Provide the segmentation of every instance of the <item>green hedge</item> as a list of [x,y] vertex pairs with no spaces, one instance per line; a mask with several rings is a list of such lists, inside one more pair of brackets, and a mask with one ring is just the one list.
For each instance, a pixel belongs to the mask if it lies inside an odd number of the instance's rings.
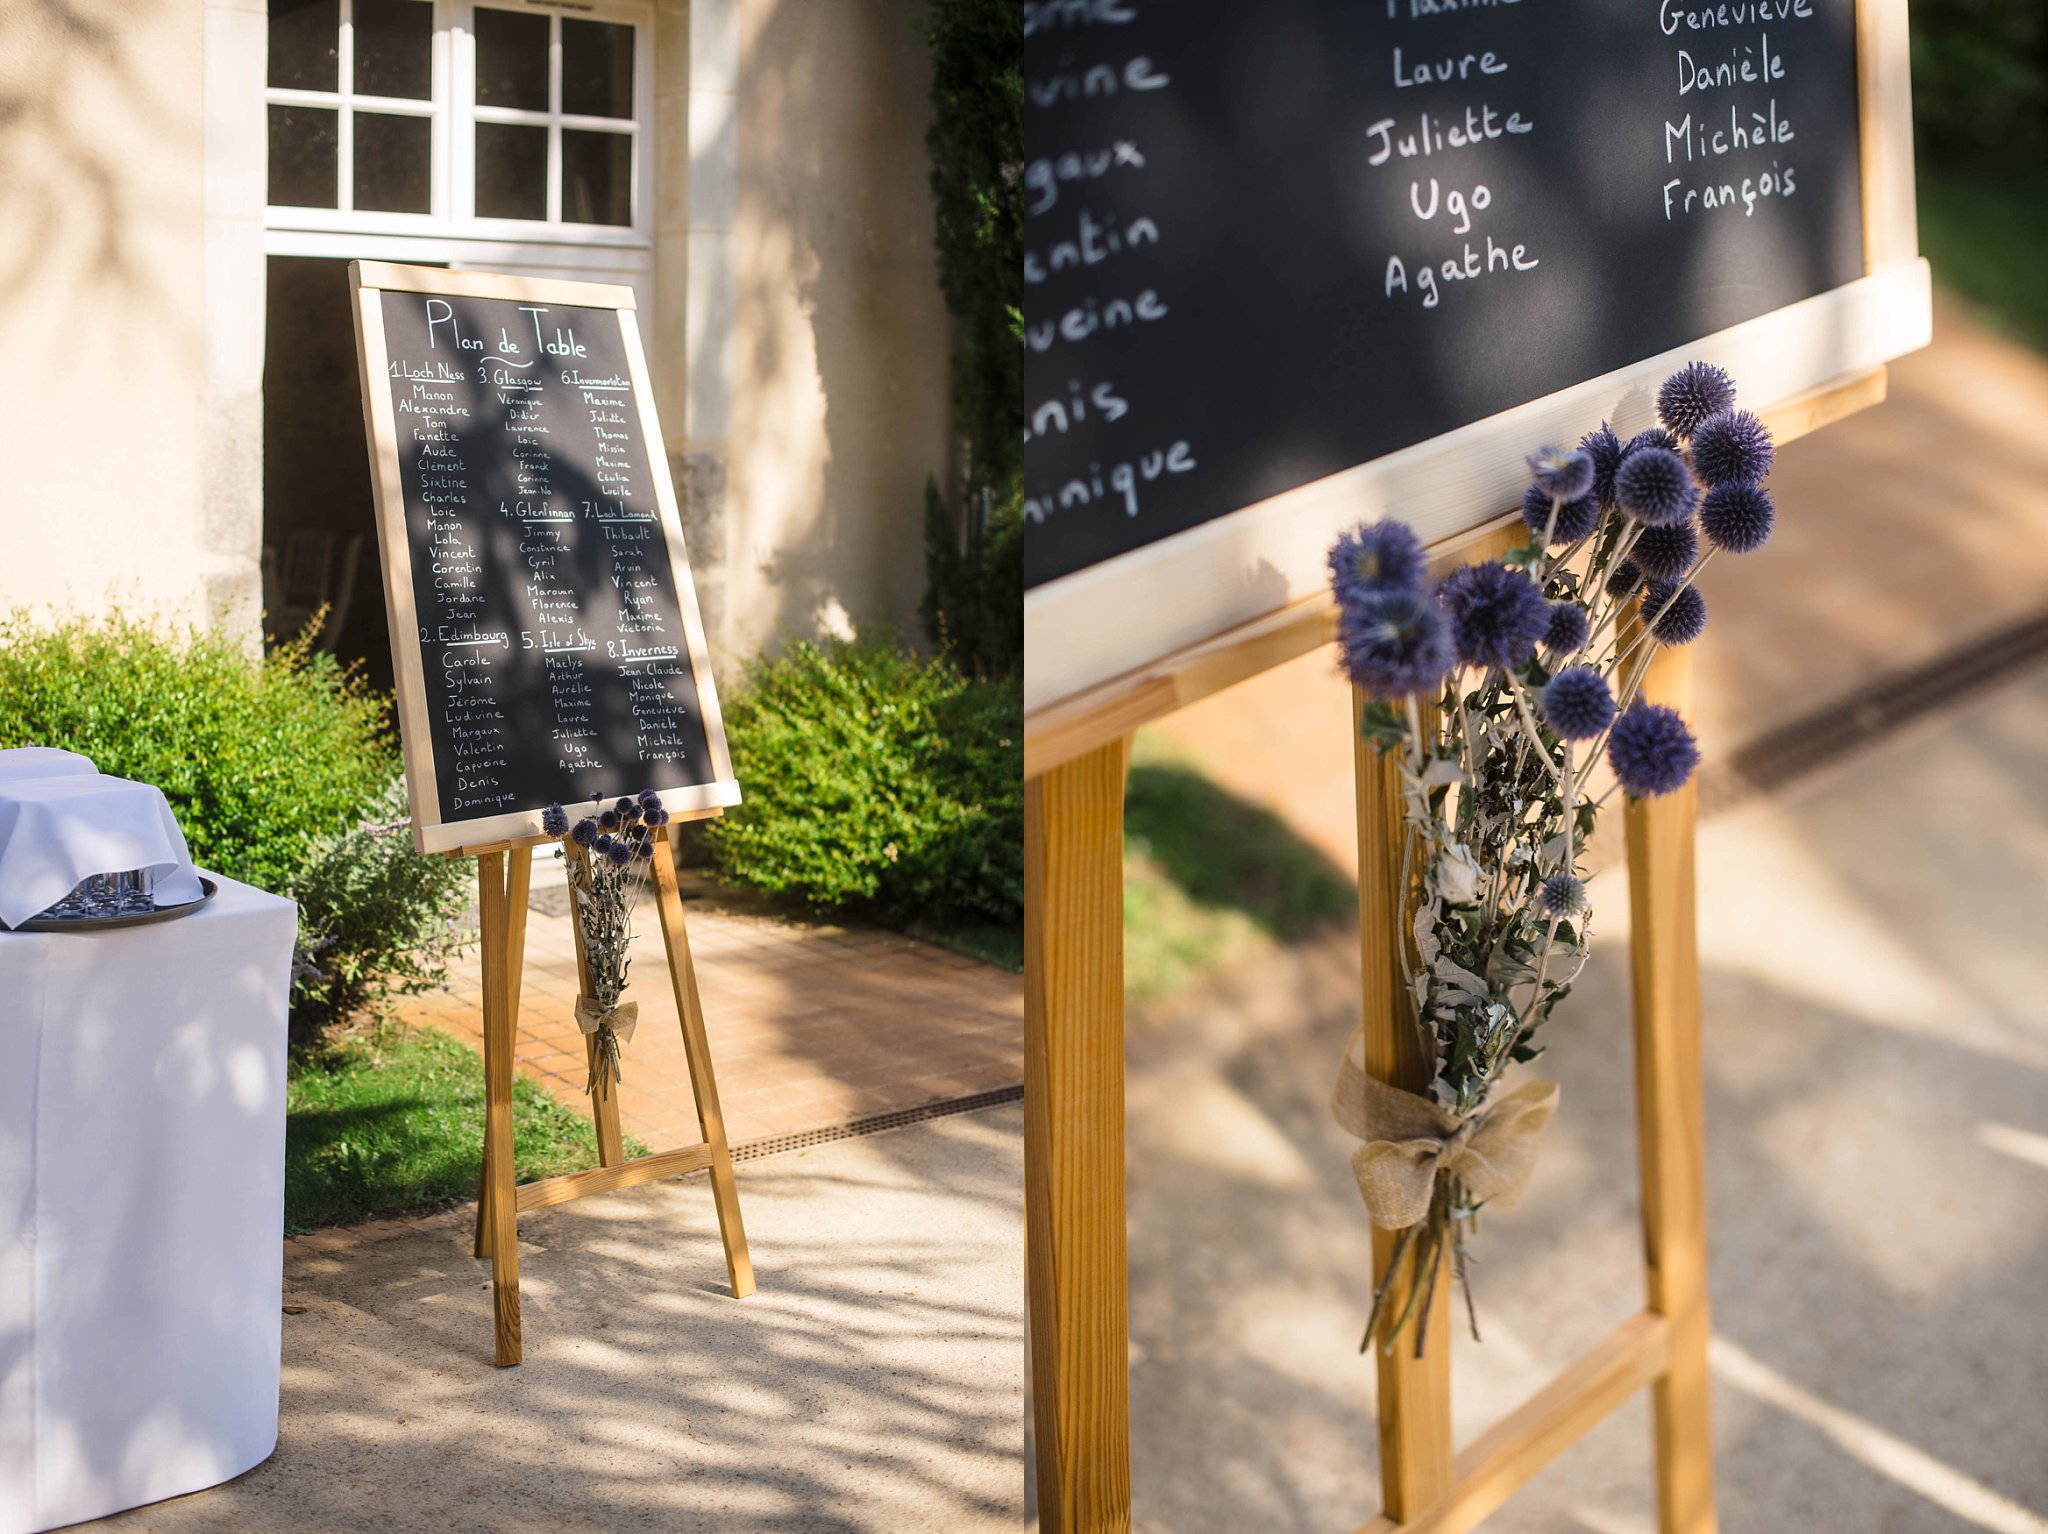
[[746,802],[705,827],[712,858],[724,874],[823,909],[867,911],[899,923],[1016,922],[1022,905],[1021,685],[966,677],[945,658],[928,660],[885,640],[793,644],[780,655],[753,660],[725,712],[733,755]]
[[162,787],[198,865],[299,901],[301,934],[292,998],[293,1040],[306,1045],[335,1022],[440,982],[459,942],[451,927],[468,902],[464,866],[450,859],[418,857],[401,825],[406,812],[388,700],[301,638],[258,662],[214,632],[165,631],[119,616],[41,627],[19,614],[0,618],[0,748],[38,743],[89,755],[103,772]]

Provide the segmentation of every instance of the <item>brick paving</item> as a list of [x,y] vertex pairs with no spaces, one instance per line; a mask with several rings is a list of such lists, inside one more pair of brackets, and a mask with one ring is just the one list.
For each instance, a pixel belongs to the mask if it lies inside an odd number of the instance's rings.
[[[762,912],[686,870],[683,876],[687,923],[729,1140],[736,1142],[816,1128],[1022,1083],[1022,978],[932,945],[876,928],[789,919]],[[694,1143],[700,1138],[676,1007],[669,985],[658,919],[650,897],[636,915],[629,998],[640,1003],[639,1027],[625,1051],[619,1096],[624,1132],[659,1150]],[[587,1107],[583,1043],[571,1014],[578,985],[561,866],[544,854],[535,857],[516,1054],[517,1067],[579,1112]],[[410,1000],[398,1014],[405,1023],[438,1028],[481,1046],[481,967],[473,950],[452,972],[448,989]]]

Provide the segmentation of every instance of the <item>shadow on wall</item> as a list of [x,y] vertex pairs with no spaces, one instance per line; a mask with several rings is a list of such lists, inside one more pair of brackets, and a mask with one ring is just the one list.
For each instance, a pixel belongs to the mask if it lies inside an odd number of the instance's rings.
[[[144,186],[122,149],[123,116],[157,142],[197,138],[197,80],[186,104],[176,103],[163,86],[134,68],[136,54],[122,42],[156,6],[137,0],[38,0],[11,8],[6,23],[10,55],[0,67],[0,228],[12,236],[0,241],[0,293],[18,301],[37,290],[52,268],[71,268],[78,286],[126,295],[132,308],[173,329],[181,342],[198,345],[197,306],[178,304],[139,246],[138,230],[173,213],[166,200],[140,207]],[[159,200],[177,188],[158,187]],[[126,110],[105,112],[115,102]]]
[[745,648],[787,630],[814,636],[882,622],[912,634],[925,582],[922,549],[923,488],[928,474],[950,477],[950,322],[938,284],[924,136],[929,118],[929,61],[912,25],[919,7],[901,0],[819,5],[782,1],[745,9],[739,114],[733,422],[727,480],[727,560],[732,638]]

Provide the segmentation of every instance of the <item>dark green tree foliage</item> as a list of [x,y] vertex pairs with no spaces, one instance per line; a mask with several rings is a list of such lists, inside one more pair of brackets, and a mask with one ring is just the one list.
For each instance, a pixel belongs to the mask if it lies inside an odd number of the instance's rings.
[[461,939],[454,927],[467,902],[467,872],[460,860],[419,856],[412,849],[389,701],[300,636],[257,662],[217,632],[163,630],[116,615],[40,627],[19,614],[0,618],[0,748],[40,744],[78,750],[105,772],[162,788],[198,866],[296,899],[301,928],[291,1003],[292,1040],[311,1045],[327,1028],[439,983]]
[[934,480],[928,484],[926,510],[927,592],[919,612],[928,634],[971,673],[1014,674],[1022,661],[1022,70],[1022,9],[1011,0],[933,0],[920,26],[931,52],[933,120],[927,135],[941,283],[956,324],[953,362],[955,423],[963,444],[963,474],[957,506]]
[[2022,165],[2048,152],[2048,7],[2039,0],[1915,0],[1911,13],[1913,94],[1916,124],[1923,149],[1941,159]]

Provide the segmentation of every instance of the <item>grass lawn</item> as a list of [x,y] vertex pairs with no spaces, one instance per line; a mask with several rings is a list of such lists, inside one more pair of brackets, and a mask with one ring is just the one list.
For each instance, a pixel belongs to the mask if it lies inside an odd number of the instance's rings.
[[1296,940],[1335,920],[1356,918],[1356,893],[1346,876],[1270,811],[1235,796],[1206,777],[1197,764],[1175,754],[1155,737],[1141,731],[1136,739],[1125,809],[1125,967],[1127,995],[1140,1002],[1164,997],[1211,968],[1220,967],[1260,942]]
[[2041,253],[2048,248],[2048,169],[2019,167],[1961,168],[1922,158],[1917,169],[1921,245],[1939,283],[1970,302],[1989,321],[2011,337],[2048,352],[2048,264]]
[[[377,1038],[348,1042],[322,1063],[295,1063],[287,1090],[286,1229],[290,1233],[430,1210],[477,1196],[484,1122],[482,1058],[472,1047],[429,1028],[410,1032],[387,1030]],[[514,1082],[514,1144],[516,1177],[521,1181],[597,1165],[595,1136],[589,1117],[564,1108],[528,1078],[519,1075]],[[645,1147],[628,1140],[628,1155],[645,1154]]]

